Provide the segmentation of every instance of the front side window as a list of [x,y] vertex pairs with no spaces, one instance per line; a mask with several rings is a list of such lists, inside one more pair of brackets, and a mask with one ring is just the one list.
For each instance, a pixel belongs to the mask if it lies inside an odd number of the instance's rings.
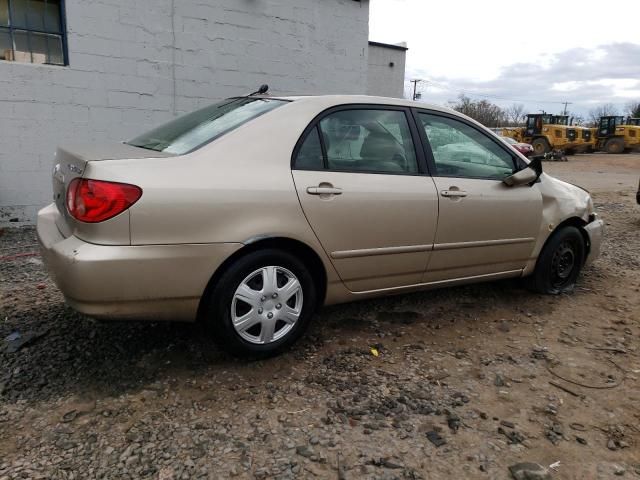
[[0,60],[28,63],[67,65],[65,50],[64,14],[62,0],[0,0]]
[[415,150],[406,115],[403,111],[366,109],[355,109],[353,110],[342,110],[329,114],[321,120],[319,125],[327,155],[327,166],[330,170],[390,173],[417,173],[418,169]]
[[419,118],[430,144],[433,155],[437,176],[449,176],[500,180],[514,173],[514,163],[512,155],[503,149],[495,142],[475,128],[461,121],[447,117],[429,114],[420,113]]
[[212,141],[233,129],[288,102],[283,100],[247,97],[242,97],[221,102],[182,116],[133,139],[125,143],[130,145],[152,150],[180,155],[188,153]]

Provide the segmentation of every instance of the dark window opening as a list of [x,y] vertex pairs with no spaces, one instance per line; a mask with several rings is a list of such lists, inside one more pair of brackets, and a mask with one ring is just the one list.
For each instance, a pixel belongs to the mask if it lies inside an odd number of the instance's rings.
[[303,169],[320,170],[324,168],[324,161],[322,148],[317,126],[309,132],[298,153],[295,162],[295,169]]
[[67,54],[64,9],[64,0],[0,0],[0,60],[28,63],[62,65],[68,65]]

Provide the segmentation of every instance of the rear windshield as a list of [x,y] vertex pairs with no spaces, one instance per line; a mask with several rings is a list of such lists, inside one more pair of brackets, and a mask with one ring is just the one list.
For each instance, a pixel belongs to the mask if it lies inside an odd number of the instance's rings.
[[188,153],[210,142],[231,130],[259,116],[287,103],[283,100],[244,97],[235,99],[229,99],[182,116],[175,119],[127,142],[130,145],[147,149],[180,155]]

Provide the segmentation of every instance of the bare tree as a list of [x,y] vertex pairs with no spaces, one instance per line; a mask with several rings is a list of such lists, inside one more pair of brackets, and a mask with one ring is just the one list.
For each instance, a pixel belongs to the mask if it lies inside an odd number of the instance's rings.
[[625,107],[625,114],[630,117],[636,118],[640,117],[640,101],[632,101],[628,103],[627,103]]
[[521,124],[526,116],[524,113],[524,105],[522,104],[514,103],[505,110],[505,112],[512,126],[517,126]]
[[593,126],[597,126],[601,116],[611,116],[618,115],[618,111],[615,105],[611,103],[607,103],[590,110],[589,111],[589,120]]
[[507,115],[500,107],[485,100],[475,101],[464,95],[460,95],[456,102],[450,102],[451,108],[474,119],[488,127],[497,127],[505,124],[507,120]]

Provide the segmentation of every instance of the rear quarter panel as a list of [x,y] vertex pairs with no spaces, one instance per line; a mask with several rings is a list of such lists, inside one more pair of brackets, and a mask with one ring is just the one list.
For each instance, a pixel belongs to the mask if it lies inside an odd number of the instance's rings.
[[315,250],[324,262],[330,282],[336,278],[332,268],[309,225],[300,205],[293,181],[290,164],[293,148],[304,129],[320,110],[316,102],[312,107],[300,102],[293,102],[253,120],[196,151],[186,155],[167,158],[103,161],[92,166],[91,177],[136,184],[144,190],[141,199],[129,209],[131,232],[131,245],[220,243],[247,243],[257,238],[282,236],[301,241]]

